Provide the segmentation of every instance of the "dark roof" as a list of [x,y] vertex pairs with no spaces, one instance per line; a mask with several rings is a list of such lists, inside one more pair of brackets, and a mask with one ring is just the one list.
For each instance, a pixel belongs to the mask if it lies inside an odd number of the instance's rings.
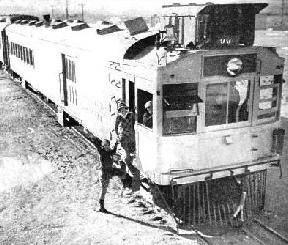
[[243,12],[250,12],[251,14],[251,10],[254,14],[257,14],[262,10],[268,6],[268,4],[266,3],[246,3],[244,4],[210,4],[204,7],[199,13],[200,14],[209,14],[217,12],[225,11],[230,12],[237,9],[242,11]]

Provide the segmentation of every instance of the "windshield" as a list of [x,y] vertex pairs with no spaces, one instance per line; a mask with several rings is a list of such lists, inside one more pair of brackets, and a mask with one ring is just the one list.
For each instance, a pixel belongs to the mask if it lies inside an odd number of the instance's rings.
[[248,121],[249,113],[249,105],[248,107],[250,81],[246,80],[240,80],[238,81],[232,81],[227,83],[223,83],[211,84],[207,85],[206,93],[205,112],[205,127],[209,126],[226,124],[235,123],[243,121]]
[[170,85],[163,85],[163,134],[165,135],[185,133],[191,133],[196,132],[196,121],[198,113],[198,104],[202,100],[197,96],[198,88],[198,84],[172,84]]

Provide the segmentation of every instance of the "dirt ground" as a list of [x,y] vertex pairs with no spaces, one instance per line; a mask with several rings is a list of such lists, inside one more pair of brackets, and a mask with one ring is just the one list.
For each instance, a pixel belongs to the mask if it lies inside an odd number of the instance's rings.
[[[67,128],[61,127],[54,118],[43,106],[36,102],[16,83],[12,81],[0,70],[0,244],[82,244],[190,244],[201,244],[194,235],[184,236],[175,234],[175,223],[169,215],[149,202],[140,200],[130,203],[128,197],[121,197],[121,182],[116,178],[111,181],[106,201],[106,207],[112,213],[104,214],[93,210],[98,204],[99,184],[97,152],[88,147]],[[269,170],[268,175],[266,205],[262,220],[282,234],[288,236],[288,167],[287,163],[288,155],[288,144],[285,144],[284,153],[281,160],[283,172],[282,179],[279,179],[279,168],[274,167]],[[288,133],[288,104],[284,100],[282,123]],[[223,244],[232,244],[229,240],[223,237]]]
[[22,89],[20,85],[13,82],[0,71],[0,203],[0,244],[95,244],[198,244],[195,237],[185,238],[175,234],[173,220],[151,203],[138,201],[129,203],[129,197],[121,197],[121,185],[118,179],[112,179],[106,201],[106,208],[112,213],[106,214],[95,212],[93,208],[98,204],[99,183],[98,178],[98,161],[97,152],[88,147],[68,129],[58,125],[54,117],[41,105],[36,102]]

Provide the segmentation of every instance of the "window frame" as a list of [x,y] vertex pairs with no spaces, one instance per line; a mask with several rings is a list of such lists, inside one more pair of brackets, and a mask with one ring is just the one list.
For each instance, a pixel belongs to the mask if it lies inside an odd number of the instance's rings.
[[[281,108],[282,88],[282,81],[283,77],[282,74],[273,74],[275,75],[260,76],[260,75],[255,78],[255,93],[254,104],[253,113],[254,111],[253,119],[254,125],[270,123],[274,122],[279,120],[280,116]],[[273,88],[277,88],[277,95],[276,97],[277,103],[276,107],[273,107],[269,109],[261,111],[259,107],[261,101],[262,102],[269,102],[274,100],[275,96],[273,96]],[[279,77],[279,82],[271,85],[261,85],[260,82],[261,77],[266,77],[269,76],[273,76],[274,78],[274,82],[277,78],[278,75]],[[272,95],[271,99],[260,99],[260,94],[261,88],[265,89],[270,88],[272,88]],[[259,119],[258,116],[264,115],[271,113],[275,113],[275,115],[271,117]]]
[[[254,84],[254,79],[250,77],[243,77],[231,78],[231,77],[223,79],[223,76],[222,78],[210,80],[205,82],[202,87],[203,89],[203,93],[204,103],[202,111],[202,116],[200,111],[200,113],[201,119],[202,117],[201,127],[200,131],[204,131],[205,132],[221,130],[228,129],[238,128],[252,126],[253,122],[254,109],[253,106],[255,98],[253,98],[253,93],[254,89],[253,82]],[[250,85],[249,98],[248,104],[249,112],[248,120],[246,121],[242,121],[238,122],[228,123],[217,125],[205,126],[206,115],[206,94],[207,86],[211,84],[219,84],[225,83],[228,87],[228,83],[235,81],[239,81],[242,80],[248,80]]]
[[[182,135],[194,135],[198,133],[199,131],[199,119],[201,115],[200,104],[203,104],[203,102],[197,102],[193,103],[193,106],[195,106],[195,108],[193,107],[196,111],[197,109],[197,115],[193,116],[192,116],[195,120],[195,131],[189,132],[173,133],[167,134],[169,133],[165,133],[164,126],[165,125],[164,120],[165,120],[164,115],[165,110],[164,109],[164,100],[166,96],[165,97],[164,92],[163,90],[162,102],[161,106],[162,106],[161,110],[162,116],[161,114],[162,119],[161,128],[162,133],[162,137],[170,137]],[[195,94],[196,97],[197,95],[199,99],[202,99],[200,94],[199,94],[201,90],[199,83],[176,83],[172,84],[163,84],[163,86],[170,85],[175,85],[190,84],[192,87],[194,84],[197,90]],[[184,114],[187,113],[188,110],[182,110]],[[178,113],[176,112],[180,110],[174,110],[174,112],[172,112],[173,110],[170,112],[173,113]],[[164,87],[161,88],[164,90]]]
[[[154,130],[156,126],[155,119],[155,111],[153,106],[152,115],[152,120],[153,124],[151,129],[150,127],[144,125],[143,121],[143,117],[145,112],[145,108],[144,107],[146,102],[150,100],[151,102],[152,100],[152,106],[154,103],[154,94],[144,89],[138,87],[137,89],[136,87],[136,99],[137,97],[136,111],[137,111],[135,119],[136,124],[141,127],[151,131],[155,131]],[[140,114],[140,110],[142,112],[143,110],[143,113]],[[141,91],[140,94],[139,96],[139,91]],[[141,121],[138,119],[141,118]],[[143,94],[144,96],[144,97],[142,96]],[[140,99],[141,97],[141,101]]]

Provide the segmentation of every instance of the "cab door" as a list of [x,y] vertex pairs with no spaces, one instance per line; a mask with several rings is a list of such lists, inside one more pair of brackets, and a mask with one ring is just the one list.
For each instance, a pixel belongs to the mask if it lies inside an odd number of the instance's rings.
[[148,126],[144,124],[144,114],[147,113],[147,108],[144,108],[147,102],[151,101],[152,107],[152,111],[156,111],[155,108],[155,99],[156,99],[154,86],[155,82],[138,77],[136,77],[135,80],[136,89],[135,93],[136,103],[136,110],[135,114],[136,116],[135,129],[136,151],[138,158],[141,159],[141,167],[143,171],[149,171],[156,168],[157,150],[158,149],[156,140],[157,138],[157,126],[155,118],[155,113],[152,113],[152,125]]
[[129,108],[129,111],[134,113],[135,111],[135,87],[134,76],[126,74],[125,74],[123,78],[122,79],[122,99],[126,104]]

